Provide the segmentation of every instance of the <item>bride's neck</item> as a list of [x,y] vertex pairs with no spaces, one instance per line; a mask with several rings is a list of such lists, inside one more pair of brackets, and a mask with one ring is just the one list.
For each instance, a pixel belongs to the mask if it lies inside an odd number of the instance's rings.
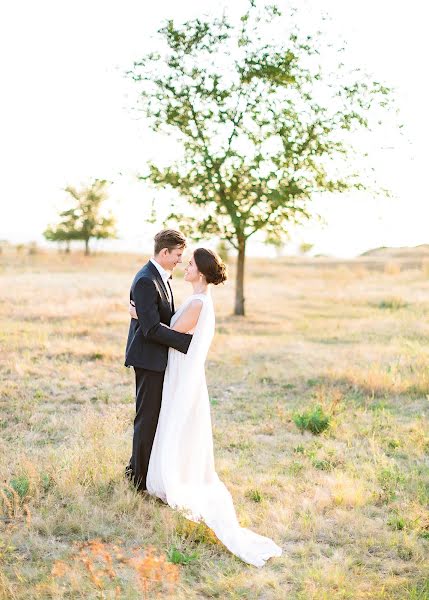
[[208,284],[199,282],[194,282],[196,283],[192,283],[194,294],[197,294],[206,293],[208,288]]

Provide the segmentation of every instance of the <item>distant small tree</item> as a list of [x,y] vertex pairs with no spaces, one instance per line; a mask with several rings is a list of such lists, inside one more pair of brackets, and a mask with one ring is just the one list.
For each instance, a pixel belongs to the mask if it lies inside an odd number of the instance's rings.
[[61,222],[55,226],[49,226],[44,232],[44,236],[47,241],[62,243],[63,241],[65,244],[65,250],[68,254],[70,250],[70,244],[72,240],[76,239],[74,211],[72,210],[60,212]]
[[265,243],[273,248],[275,252],[277,257],[281,257],[283,253],[284,247],[285,249],[285,244],[287,237],[280,237],[275,235],[271,236],[272,235],[267,235],[266,238]]
[[299,247],[299,249],[300,253],[304,255],[308,253],[313,249],[314,245],[315,244],[310,243],[302,242]]
[[73,203],[72,207],[60,213],[60,222],[54,226],[49,226],[43,234],[48,241],[65,242],[68,252],[71,240],[82,240],[85,244],[85,256],[90,254],[89,244],[91,239],[104,239],[116,237],[116,219],[111,215],[102,215],[102,206],[108,198],[107,186],[110,182],[103,180],[95,179],[92,184],[79,190],[71,186],[66,187],[65,191],[72,197]]

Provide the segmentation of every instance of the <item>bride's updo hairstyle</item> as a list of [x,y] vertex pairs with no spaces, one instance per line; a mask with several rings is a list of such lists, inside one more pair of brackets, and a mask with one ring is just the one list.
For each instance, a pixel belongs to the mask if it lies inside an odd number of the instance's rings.
[[198,271],[205,276],[207,283],[217,285],[227,280],[226,266],[216,253],[208,249],[202,248],[198,248],[194,251],[193,255]]

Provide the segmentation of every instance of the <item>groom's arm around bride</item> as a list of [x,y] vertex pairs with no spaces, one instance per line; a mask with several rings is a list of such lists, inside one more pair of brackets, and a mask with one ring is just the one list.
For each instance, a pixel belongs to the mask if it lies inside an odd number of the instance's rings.
[[126,366],[140,367],[160,371],[165,371],[168,353],[168,347],[172,347],[183,353],[187,353],[192,337],[191,335],[177,332],[163,325],[169,325],[173,311],[169,300],[162,296],[159,283],[156,276],[149,267],[153,263],[148,263],[136,276],[130,291],[130,300],[134,302],[138,319],[131,319],[126,352]]

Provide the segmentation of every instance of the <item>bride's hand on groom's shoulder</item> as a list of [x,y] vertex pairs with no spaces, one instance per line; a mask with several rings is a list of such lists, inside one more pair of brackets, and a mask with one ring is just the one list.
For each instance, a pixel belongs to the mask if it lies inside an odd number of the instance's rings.
[[135,307],[135,305],[132,300],[129,303],[129,313],[132,319],[138,319],[137,313]]

